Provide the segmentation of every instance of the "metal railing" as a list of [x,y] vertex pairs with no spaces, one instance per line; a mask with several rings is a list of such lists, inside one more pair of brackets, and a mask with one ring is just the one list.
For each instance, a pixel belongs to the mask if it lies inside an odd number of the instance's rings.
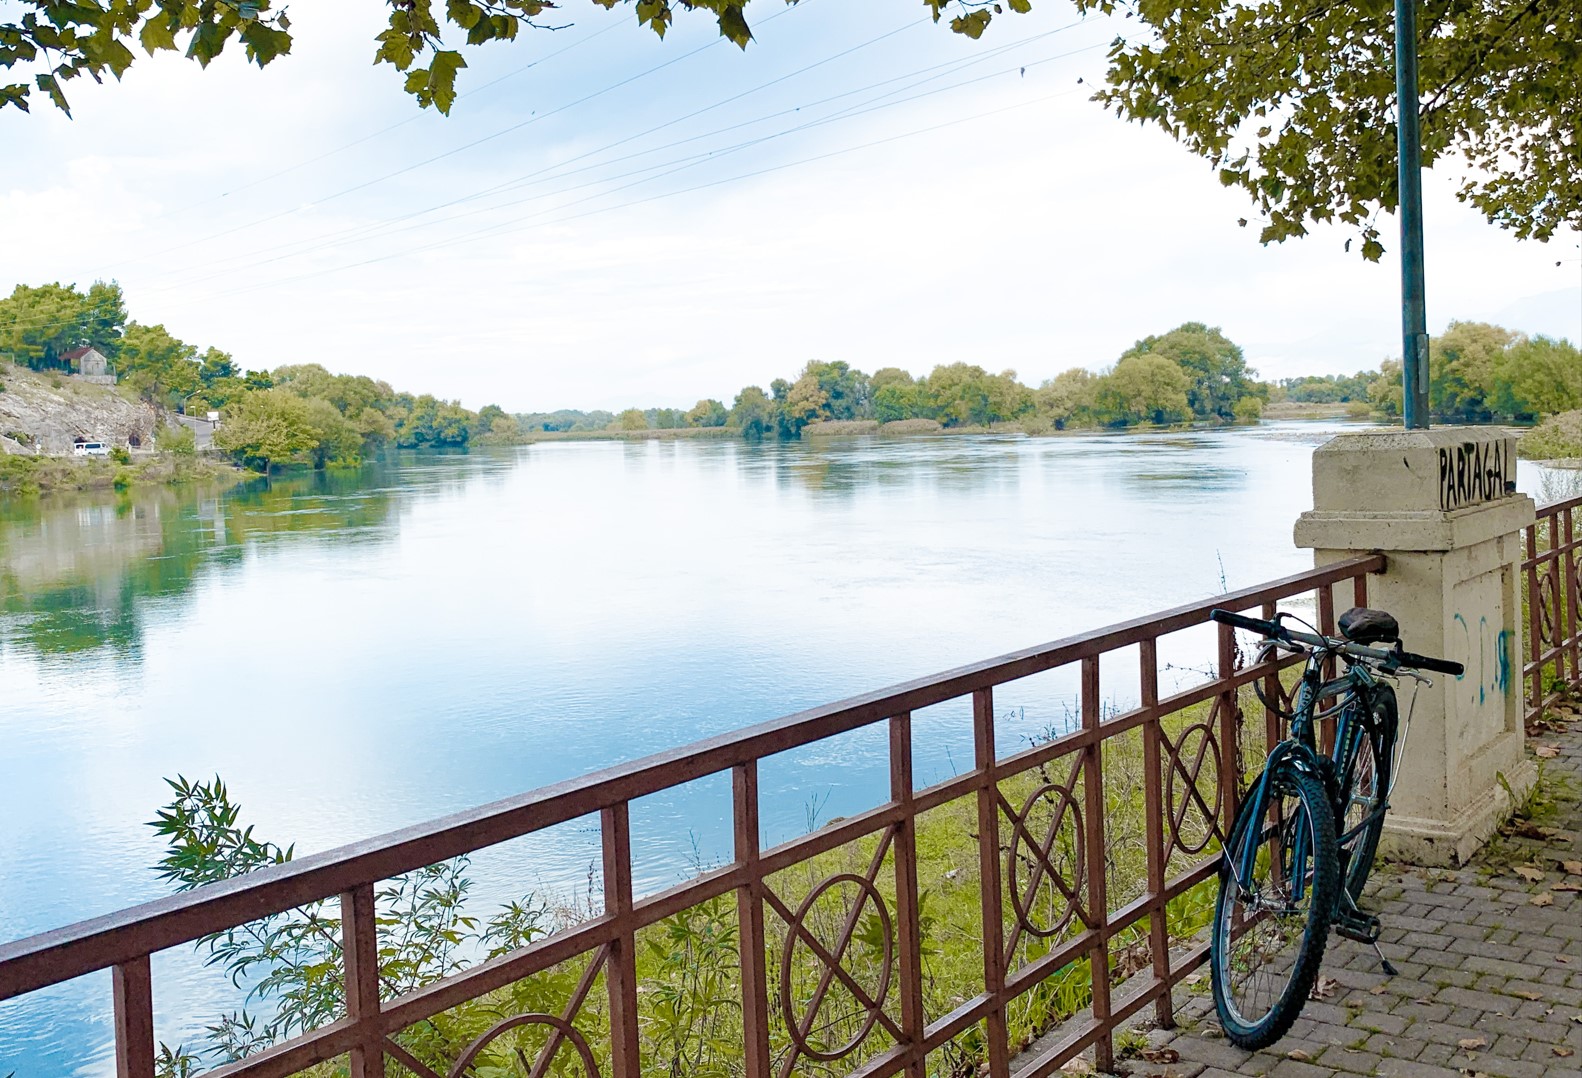
[[[1212,876],[1243,778],[1240,688],[1258,679],[1279,692],[1276,665],[1245,666],[1229,627],[1217,626],[1218,667],[1204,683],[1160,698],[1159,640],[1207,622],[1213,606],[1272,614],[1278,602],[1313,594],[1320,628],[1333,632],[1336,594],[1363,606],[1368,574],[1384,571],[1385,557],[1374,554],[1010,654],[679,748],[454,815],[1,946],[0,1001],[104,969],[112,970],[115,1056],[121,1078],[152,1078],[155,1062],[150,955],[317,901],[340,899],[345,1015],[329,1024],[209,1073],[279,1077],[348,1053],[354,1078],[384,1075],[388,1059],[422,1078],[461,1075],[492,1039],[531,1023],[548,1037],[529,1073],[544,1074],[557,1050],[593,1077],[634,1078],[643,1072],[636,957],[639,932],[699,903],[734,895],[738,936],[741,1074],[769,1078],[840,1060],[853,1074],[924,1076],[930,1055],[975,1027],[990,1075],[1040,1078],[1090,1047],[1107,1068],[1117,1025],[1150,1006],[1161,1023],[1172,1022],[1174,987],[1204,961],[1205,947],[1167,938],[1166,905]],[[601,820],[603,910],[582,922],[394,999],[381,998],[375,896],[380,881],[590,814]],[[981,894],[981,989],[941,1013],[926,1013],[923,982],[924,930],[916,827],[924,814],[955,801],[974,806],[977,884]],[[759,762],[772,755],[879,724],[888,725],[889,801],[772,848],[760,849]],[[734,860],[670,890],[634,898],[629,804],[635,799],[727,770],[733,777]],[[416,1023],[574,959],[588,964],[560,1011],[507,1016],[444,1067],[418,1058],[399,1039]],[[1007,756],[997,752],[995,689],[1018,679],[1072,665],[1080,674],[1080,721],[1066,734]],[[973,769],[926,789],[913,789],[912,712],[970,698],[975,752]],[[1091,1002],[1052,1045],[1010,1042],[1006,1009],[1052,973],[1083,962],[1091,973]],[[1147,876],[1124,884],[1106,877],[1107,845],[1118,840],[1106,798],[1140,799]],[[1100,698],[1100,660],[1130,650],[1138,660],[1137,708],[1105,715]],[[861,841],[868,869],[830,874],[799,903],[772,877],[793,865],[824,873],[829,852]],[[814,1044],[808,1036],[832,990],[861,1010],[848,1044]],[[865,911],[883,927],[878,976],[858,977],[847,953]],[[847,901],[838,936],[823,940],[804,923],[810,905],[833,890]],[[816,988],[793,999],[789,987],[793,950],[817,962]],[[1106,774],[1106,751],[1119,760],[1124,738],[1142,771],[1125,781]],[[1115,963],[1122,934],[1142,944],[1138,962]],[[601,979],[598,1021],[579,1018]],[[1278,737],[1277,718],[1266,713],[1265,734]]]
[[1527,613],[1527,646],[1522,668],[1526,720],[1538,718],[1568,688],[1582,684],[1582,638],[1578,624],[1578,604],[1582,599],[1582,538],[1578,538],[1575,518],[1582,505],[1582,496],[1538,507],[1536,523],[1524,531],[1525,552],[1522,567]]

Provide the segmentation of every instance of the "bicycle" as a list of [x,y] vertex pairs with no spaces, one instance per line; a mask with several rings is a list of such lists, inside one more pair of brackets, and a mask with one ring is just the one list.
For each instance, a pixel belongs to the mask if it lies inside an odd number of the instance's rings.
[[[1271,622],[1216,609],[1211,620],[1262,634],[1256,661],[1262,663],[1287,652],[1306,656],[1290,711],[1267,699],[1254,683],[1260,700],[1290,723],[1287,737],[1275,745],[1246,795],[1223,848],[1210,951],[1211,979],[1217,1013],[1229,1041],[1247,1050],[1265,1047],[1287,1033],[1312,991],[1332,926],[1339,935],[1373,946],[1387,975],[1396,973],[1379,948],[1380,921],[1357,906],[1374,861],[1394,778],[1399,716],[1393,682],[1405,676],[1432,685],[1419,669],[1460,676],[1462,664],[1404,652],[1396,619],[1381,611],[1354,607],[1338,619],[1342,639],[1292,630],[1282,623],[1294,617],[1281,612]],[[1333,747],[1325,752],[1314,739],[1317,721],[1335,717]],[[1326,677],[1337,659],[1346,665],[1339,677]]]

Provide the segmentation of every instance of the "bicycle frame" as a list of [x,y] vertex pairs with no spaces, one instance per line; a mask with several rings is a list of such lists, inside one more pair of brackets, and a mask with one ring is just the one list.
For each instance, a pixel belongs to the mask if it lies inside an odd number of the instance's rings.
[[[1356,756],[1364,707],[1359,706],[1371,700],[1371,690],[1379,683],[1364,663],[1349,663],[1345,675],[1324,682],[1323,668],[1338,652],[1315,648],[1308,652],[1287,737],[1271,749],[1262,772],[1249,793],[1254,820],[1260,819],[1267,803],[1271,778],[1288,759],[1292,766],[1321,780],[1338,824],[1344,820],[1345,807],[1338,798],[1351,789],[1355,776]],[[1305,887],[1307,859],[1306,831],[1297,833],[1293,853],[1292,877],[1294,897],[1301,898]],[[1338,712],[1333,749],[1326,755],[1319,750],[1315,736],[1316,720]],[[1252,875],[1261,841],[1247,844],[1241,852],[1241,863],[1232,867],[1237,886]],[[1388,808],[1388,795],[1380,797],[1378,806],[1355,827],[1336,838],[1343,848]],[[1315,716],[1316,703],[1333,696],[1341,698],[1332,708]]]

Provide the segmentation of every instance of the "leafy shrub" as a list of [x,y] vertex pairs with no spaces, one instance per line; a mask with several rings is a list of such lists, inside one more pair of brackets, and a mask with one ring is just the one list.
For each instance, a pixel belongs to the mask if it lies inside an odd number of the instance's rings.
[[1233,407],[1233,413],[1236,420],[1246,422],[1256,421],[1262,417],[1263,403],[1258,397],[1248,395],[1237,400]]
[[1540,460],[1574,458],[1582,458],[1582,411],[1570,411],[1553,416],[1523,435],[1518,446],[1519,455],[1526,458]]
[[131,457],[128,447],[120,445],[111,448],[110,455],[111,460],[120,465],[126,465],[130,463]]
[[159,450],[181,457],[192,457],[196,452],[194,431],[184,426],[164,426],[156,434],[156,445]]

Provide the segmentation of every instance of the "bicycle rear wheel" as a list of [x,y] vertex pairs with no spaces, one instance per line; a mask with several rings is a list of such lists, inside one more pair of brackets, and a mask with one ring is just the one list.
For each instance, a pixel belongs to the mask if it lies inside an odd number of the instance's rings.
[[1392,778],[1393,756],[1398,720],[1396,700],[1393,690],[1385,684],[1374,689],[1367,717],[1363,719],[1352,766],[1351,782],[1344,796],[1344,816],[1340,824],[1338,840],[1346,854],[1345,886],[1354,903],[1358,901],[1372,868],[1384,823],[1384,808]]
[[1286,764],[1271,776],[1262,806],[1253,795],[1240,810],[1222,860],[1210,955],[1213,992],[1218,1015],[1228,1039],[1248,1050],[1266,1047],[1285,1034],[1301,1010],[1317,975],[1341,884],[1333,812],[1319,780]]

